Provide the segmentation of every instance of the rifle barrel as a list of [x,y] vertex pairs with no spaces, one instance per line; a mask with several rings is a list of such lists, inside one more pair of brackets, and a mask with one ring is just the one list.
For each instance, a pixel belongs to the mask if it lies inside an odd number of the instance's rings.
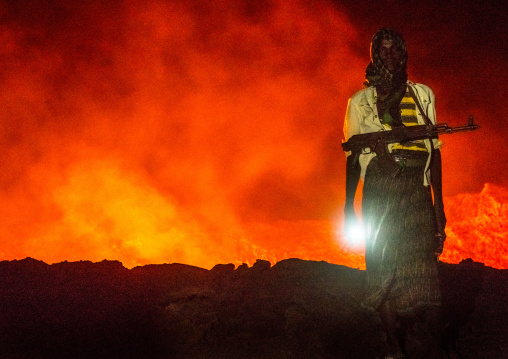
[[446,126],[446,127],[439,128],[438,132],[447,133],[459,132],[464,131],[471,131],[475,130],[479,128],[479,125],[475,124],[471,125],[455,127],[450,127]]

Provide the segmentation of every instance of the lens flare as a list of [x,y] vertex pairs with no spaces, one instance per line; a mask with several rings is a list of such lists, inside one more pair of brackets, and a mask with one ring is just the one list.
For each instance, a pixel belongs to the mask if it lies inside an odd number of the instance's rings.
[[350,238],[349,242],[352,246],[356,247],[364,242],[364,232],[363,228],[364,227],[359,224],[358,224],[348,230],[348,238]]
[[347,227],[344,229],[346,241],[346,247],[354,251],[354,250],[363,249],[365,245],[365,234],[363,225],[360,222],[356,221],[355,222],[345,226]]

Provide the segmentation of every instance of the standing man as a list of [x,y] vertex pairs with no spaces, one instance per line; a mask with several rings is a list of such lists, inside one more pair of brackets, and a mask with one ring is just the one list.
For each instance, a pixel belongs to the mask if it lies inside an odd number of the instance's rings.
[[[355,194],[360,177],[364,179],[362,206],[362,213],[366,242],[366,267],[368,282],[368,297],[364,304],[378,312],[386,330],[390,352],[387,357],[405,358],[403,341],[395,334],[402,318],[424,318],[432,340],[429,358],[442,358],[441,340],[442,330],[440,307],[441,301],[437,269],[437,257],[442,252],[446,226],[441,187],[441,166],[440,141],[435,138],[389,145],[390,156],[397,165],[384,168],[374,152],[365,151],[357,156],[348,153],[346,169],[346,201],[345,206],[346,232],[357,222],[353,206]],[[365,88],[353,95],[349,101],[344,126],[345,141],[354,135],[390,130],[394,127],[429,124],[436,124],[434,95],[429,87],[408,81],[406,69],[407,55],[405,42],[399,32],[382,27],[373,37],[371,44],[371,61],[366,70]]]

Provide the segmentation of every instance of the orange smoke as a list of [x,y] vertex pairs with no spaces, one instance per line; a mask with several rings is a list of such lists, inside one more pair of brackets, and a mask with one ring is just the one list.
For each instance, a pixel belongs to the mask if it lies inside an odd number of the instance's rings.
[[[13,3],[0,8],[4,21],[0,23],[2,68],[0,90],[4,106],[0,113],[2,158],[0,165],[0,259],[14,259],[29,256],[49,262],[68,260],[120,260],[128,267],[149,263],[180,262],[209,268],[218,263],[251,263],[260,257],[274,262],[289,257],[328,261],[363,268],[362,256],[342,242],[340,231],[344,186],[344,158],[340,146],[342,121],[348,97],[360,88],[368,55],[368,41],[362,59],[356,53],[358,35],[346,16],[329,1],[161,1],[138,2],[134,1],[89,2],[78,4]],[[450,261],[458,260],[465,246],[459,247]]]
[[506,244],[506,240],[508,233],[508,189],[490,184],[486,184],[482,191],[478,194],[462,194],[451,198],[447,198],[445,202],[448,223],[446,231],[447,235],[444,252],[440,259],[447,262],[456,263],[467,257],[495,268],[508,268],[508,250]]

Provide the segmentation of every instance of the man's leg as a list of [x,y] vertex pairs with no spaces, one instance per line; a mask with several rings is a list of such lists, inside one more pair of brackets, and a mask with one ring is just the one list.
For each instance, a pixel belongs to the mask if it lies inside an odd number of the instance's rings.
[[387,300],[383,302],[380,308],[380,317],[386,331],[388,344],[392,355],[403,358],[404,354],[401,344],[397,337],[397,317],[392,305],[391,301]]
[[430,353],[431,354],[430,358],[434,359],[447,358],[446,354],[443,347],[443,334],[444,332],[442,315],[441,308],[438,307],[430,309],[427,309],[425,313],[425,320],[430,336],[431,343],[429,343]]

